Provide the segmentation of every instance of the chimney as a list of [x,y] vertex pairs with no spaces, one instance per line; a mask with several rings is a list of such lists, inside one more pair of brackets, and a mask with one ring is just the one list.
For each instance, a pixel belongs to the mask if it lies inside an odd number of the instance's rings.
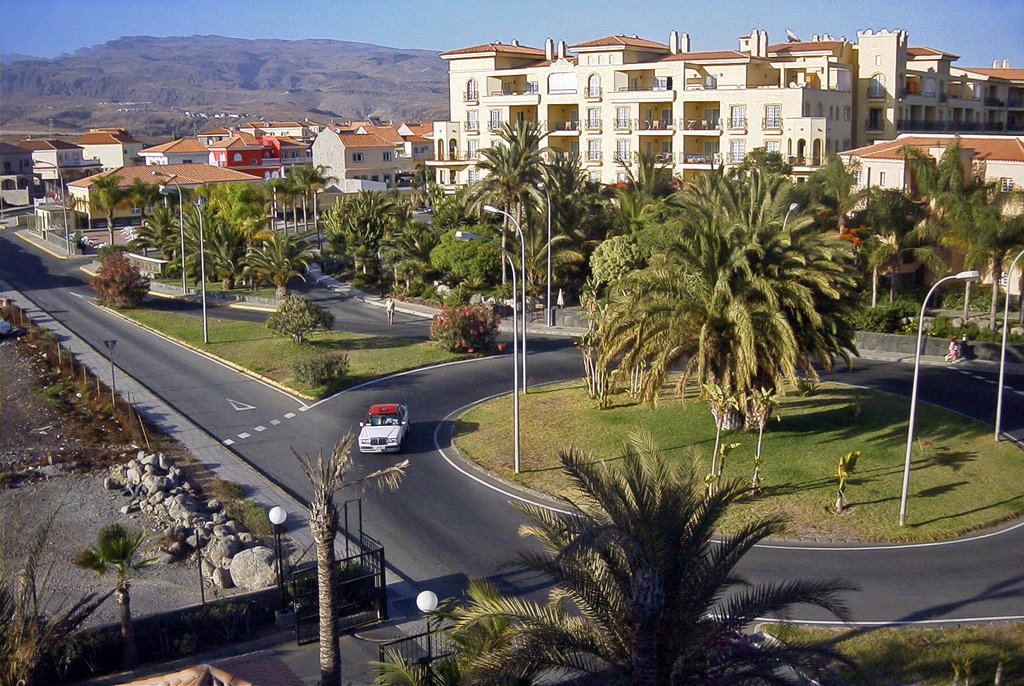
[[1002,68],[1005,69],[1009,69],[1010,67],[1010,61],[1008,58],[1004,58],[1002,62]]
[[671,30],[669,38],[669,44],[670,54],[676,54],[679,52],[679,48],[678,44],[679,38],[677,30]]
[[545,59],[549,62],[553,60],[554,54],[554,44],[552,38],[547,38],[545,42]]
[[690,38],[688,33],[683,33],[680,39],[679,48],[679,52],[686,53],[690,52]]
[[520,45],[518,39],[512,39],[511,44],[513,46],[517,47]]
[[760,57],[767,57],[768,51],[768,34],[766,30],[760,32],[759,53]]
[[564,40],[559,40],[557,48],[557,55],[558,59],[565,59],[566,55],[566,44]]
[[992,68],[996,69],[1000,68],[1000,60],[996,59],[994,59],[992,64]]

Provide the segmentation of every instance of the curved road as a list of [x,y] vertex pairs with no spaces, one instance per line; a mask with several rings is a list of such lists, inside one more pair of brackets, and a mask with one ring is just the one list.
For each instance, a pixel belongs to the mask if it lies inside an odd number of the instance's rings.
[[[506,355],[416,371],[367,384],[310,405],[125,322],[88,303],[91,292],[77,262],[52,258],[5,231],[0,234],[0,277],[100,351],[104,338],[118,338],[116,364],[303,502],[309,490],[291,455],[329,449],[340,436],[356,425],[369,403],[386,400],[408,403],[414,423],[405,455],[413,463],[400,489],[391,493],[367,492],[364,497],[365,529],[385,543],[391,572],[414,586],[428,585],[440,594],[460,594],[467,576],[487,576],[506,592],[538,594],[546,580],[505,564],[526,544],[516,533],[522,519],[498,484],[485,477],[469,478],[435,448],[434,435],[446,453],[452,412],[490,395],[510,391],[511,357]],[[840,547],[773,543],[759,547],[744,559],[741,568],[751,581],[803,577],[844,577],[863,588],[847,597],[857,622],[874,623],[1024,618],[1024,522],[970,539],[937,545]],[[923,366],[919,397],[990,423],[994,412],[994,372]],[[386,326],[382,311],[332,292],[313,290],[309,296],[329,303],[339,329],[371,334],[425,337],[425,321],[399,313],[394,327]],[[579,376],[578,355],[569,340],[532,336],[530,346],[531,384]],[[838,381],[909,394],[911,365],[861,360],[853,372],[834,375]],[[1019,395],[1008,391],[1003,425],[1016,437],[1024,436],[1024,403]],[[354,474],[366,473],[389,462],[385,456],[357,456]],[[214,310],[217,317],[253,318],[264,315],[223,308]],[[814,609],[800,608],[795,616],[810,622],[827,619]],[[1007,386],[1024,390],[1024,375],[1008,374]],[[227,399],[255,407],[238,413]],[[153,304],[169,308],[189,307],[173,300]]]

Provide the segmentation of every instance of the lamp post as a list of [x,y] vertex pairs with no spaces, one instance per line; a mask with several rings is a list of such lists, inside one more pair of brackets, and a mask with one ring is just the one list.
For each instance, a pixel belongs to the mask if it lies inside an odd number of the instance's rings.
[[268,513],[268,517],[274,528],[277,569],[277,575],[280,597],[280,605],[282,612],[286,607],[286,599],[284,587],[283,572],[283,560],[281,538],[281,534],[282,526],[285,522],[287,518],[287,512],[281,506],[273,506]]
[[67,212],[67,206],[66,187],[61,169],[58,165],[42,160],[34,160],[32,165],[40,164],[53,169],[57,172],[58,178],[60,182],[61,192],[61,199],[66,249],[66,253],[69,257],[72,253],[68,223]]
[[966,280],[973,281],[979,279],[979,272],[975,270],[969,270],[945,277],[937,281],[928,292],[923,302],[919,318],[911,401],[904,469],[899,516],[899,525],[904,527],[906,519],[906,508],[908,493],[911,460],[916,411],[916,404],[923,333],[923,320],[927,304],[932,294],[942,283],[953,280]]
[[197,563],[197,567],[199,586],[201,598],[201,604],[205,606],[205,590],[201,549],[201,529],[198,517],[195,521],[195,533],[196,543],[195,547]]
[[1000,369],[997,389],[997,406],[995,418],[995,426],[994,439],[997,443],[1000,439],[1001,417],[1005,371],[1005,361],[1008,336],[1009,284],[1014,269],[1018,262],[1024,254],[1024,249],[1015,256],[1007,273],[1007,292],[1004,298],[1004,311],[1000,363]]
[[545,311],[545,324],[548,326],[553,326],[552,311],[552,211],[551,198],[547,188],[544,184],[540,184],[539,188],[544,191],[545,195],[547,210],[547,234],[546,257],[546,288]]
[[430,613],[436,609],[438,604],[438,598],[434,592],[427,590],[419,593],[416,600],[418,609],[426,615],[427,633],[427,669],[430,670],[430,666],[433,660],[432,647],[432,631]]
[[[182,285],[183,295],[187,295],[187,290],[185,268],[185,244],[183,222],[183,204],[182,193],[180,183],[175,182],[174,185],[177,190],[179,198],[179,223],[182,277]],[[153,176],[164,177],[170,182],[178,178],[178,174],[167,174],[157,170],[151,172]],[[166,195],[166,186],[160,185],[159,190],[162,194]]]
[[789,215],[794,211],[799,208],[799,204],[795,202],[789,205],[788,210],[784,218],[784,221],[782,227],[783,232],[784,232],[788,221]]
[[490,239],[468,231],[457,230],[455,234],[456,240],[465,241],[482,241],[491,243],[497,246],[508,263],[512,274],[513,284],[513,384],[513,443],[514,473],[520,473],[520,460],[519,391],[518,336],[516,308],[517,301],[515,296],[516,286],[516,273],[515,266],[509,253],[502,249],[498,243]]
[[202,322],[203,340],[204,344],[209,343],[208,334],[207,311],[205,276],[205,261],[204,238],[201,198],[197,199],[195,204],[196,214],[198,219],[199,235],[200,267],[200,285],[202,309]]
[[111,375],[111,384],[112,406],[115,402],[116,392],[116,384],[115,369],[113,361],[113,351],[117,341],[116,339],[103,340],[103,342],[108,352],[108,357],[110,365]]
[[[527,361],[527,343],[526,330],[527,304],[526,297],[525,246],[524,235],[519,224],[512,215],[491,205],[484,205],[484,212],[503,215],[509,219],[515,227],[520,241],[521,251],[520,267],[521,271],[521,279],[522,327],[522,390],[524,394],[528,392]],[[513,296],[515,291],[515,287],[513,283]]]

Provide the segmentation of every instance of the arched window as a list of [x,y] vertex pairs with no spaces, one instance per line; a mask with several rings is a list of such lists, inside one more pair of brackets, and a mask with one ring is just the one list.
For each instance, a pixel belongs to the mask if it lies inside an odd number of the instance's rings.
[[240,153],[234,153],[232,156],[232,160],[235,162],[241,162],[242,160],[242,154]]
[[815,116],[818,117],[823,117],[824,109],[823,111],[823,106],[820,102],[816,105],[815,112]]
[[474,101],[478,100],[478,87],[476,79],[471,79],[467,82],[466,93],[466,99],[470,101]]
[[458,159],[458,144],[457,139],[453,138],[449,140],[449,159]]
[[587,97],[599,97],[601,92],[600,89],[600,78],[598,74],[592,74],[588,77],[587,86]]
[[879,73],[872,76],[870,80],[868,96],[874,98],[879,98],[884,97],[885,91],[885,76]]

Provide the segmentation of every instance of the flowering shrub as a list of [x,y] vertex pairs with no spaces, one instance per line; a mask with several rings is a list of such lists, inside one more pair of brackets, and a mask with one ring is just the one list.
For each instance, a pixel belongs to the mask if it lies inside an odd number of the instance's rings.
[[492,347],[498,328],[500,318],[488,305],[463,305],[454,307],[445,307],[434,318],[431,324],[430,339],[452,352],[484,352]]
[[123,251],[114,249],[107,252],[102,259],[101,264],[92,282],[92,286],[102,304],[118,307],[130,308],[138,306],[148,292],[150,280],[140,274],[139,270],[133,266]]

